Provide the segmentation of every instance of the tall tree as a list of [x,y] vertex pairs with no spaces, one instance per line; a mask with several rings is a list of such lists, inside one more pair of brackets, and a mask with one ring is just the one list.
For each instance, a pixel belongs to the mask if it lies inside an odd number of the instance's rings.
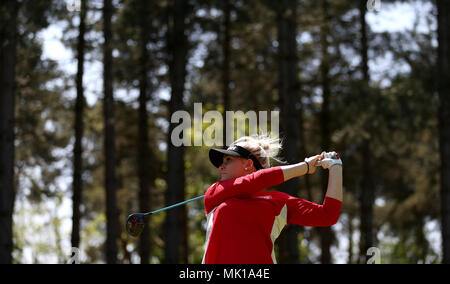
[[[173,0],[171,7],[171,12],[169,18],[168,39],[169,63],[169,73],[171,89],[171,98],[169,104],[169,119],[175,111],[184,110],[183,97],[186,73],[187,51],[187,39],[185,33],[185,23],[187,4],[185,0]],[[185,184],[184,167],[184,150],[183,145],[179,146],[174,146],[171,140],[171,135],[175,126],[172,122],[169,127],[167,161],[168,165],[166,199],[166,204],[174,204],[184,199],[184,188]],[[185,207],[178,207],[167,212],[164,229],[165,249],[165,263],[178,263],[180,260],[180,244],[186,242],[186,224],[183,220],[185,215]]]
[[[300,102],[300,92],[299,83],[297,78],[298,74],[297,65],[298,60],[297,55],[297,43],[296,39],[297,31],[297,23],[296,19],[297,13],[297,1],[283,0],[276,4],[279,50],[279,68],[278,72],[279,96],[279,101],[281,116],[281,130],[284,134],[286,140],[283,151],[288,163],[293,163],[298,162],[300,158],[297,144],[299,140],[298,111],[297,107]],[[298,235],[296,226],[288,226],[285,233],[279,239],[280,252],[279,259],[280,263],[299,263]],[[298,195],[299,185],[298,179],[292,179],[282,185],[282,190],[287,193],[294,196]]]
[[[329,44],[328,38],[331,31],[330,27],[331,23],[330,18],[329,5],[328,0],[321,0],[321,8],[323,16],[320,29],[321,61],[320,69],[322,92],[322,106],[320,114],[321,134],[321,146],[323,151],[328,151],[331,149],[330,108],[331,90],[330,67]],[[318,228],[320,237],[321,251],[321,264],[329,264],[332,262],[330,250],[333,237],[332,232],[330,227],[326,227],[322,228]],[[323,197],[325,195],[328,182],[328,173],[322,172],[321,176]]]
[[82,173],[83,169],[82,162],[82,143],[84,126],[83,119],[83,114],[85,102],[83,83],[85,52],[86,15],[87,11],[86,0],[82,0],[81,3],[79,30],[77,46],[77,66],[76,85],[77,93],[75,105],[75,138],[73,164],[73,206],[72,229],[72,237],[71,239],[72,247],[79,247],[80,239],[80,224],[81,214],[80,209],[82,197],[83,182],[82,181]]
[[[362,172],[360,190],[360,230],[361,234],[360,247],[360,257],[366,264],[368,256],[366,254],[368,249],[374,246],[373,231],[373,218],[374,190],[375,192],[372,174],[372,164],[371,141],[370,136],[364,138],[361,145],[362,167]],[[360,93],[362,106],[370,104],[370,97],[369,87],[370,77],[368,63],[368,26],[366,20],[367,1],[360,0],[359,6],[361,47],[360,46],[362,79],[362,87]],[[366,133],[370,133],[369,121],[364,122],[364,129]]]
[[7,264],[12,263],[13,235],[12,226],[12,220],[14,205],[15,194],[14,187],[14,138],[14,130],[15,120],[14,116],[15,104],[15,87],[16,49],[17,27],[18,3],[16,0],[1,1],[0,8],[0,82],[1,86],[0,90],[0,264]]
[[450,5],[449,1],[441,0],[437,0],[438,20],[438,90],[440,102],[439,111],[439,136],[441,168],[441,187],[440,191],[441,197],[441,211],[442,231],[443,263],[450,264]]
[[[226,112],[231,110],[230,93],[230,81],[231,83],[230,75],[230,66],[231,34],[231,9],[232,5],[231,0],[224,0],[222,6],[223,4],[223,12],[224,16],[223,25],[223,39],[222,46],[223,56],[223,60],[222,67],[223,65],[222,73],[223,95],[223,100],[224,112],[223,117],[226,117]],[[223,127],[223,145],[226,149],[226,127]]]
[[[140,212],[149,212],[151,203],[150,196],[150,182],[149,178],[150,160],[150,155],[148,131],[149,131],[148,120],[147,103],[150,97],[151,89],[149,85],[148,78],[150,59],[150,55],[148,51],[148,46],[150,42],[151,21],[149,18],[150,11],[149,9],[151,2],[147,0],[139,0],[139,44],[140,48],[139,65],[139,124],[138,147],[139,188],[139,202]],[[148,223],[140,237],[139,250],[142,264],[148,264],[150,259],[150,239],[149,228]]]
[[112,37],[112,22],[113,7],[112,0],[104,0],[103,13],[103,18],[104,24],[103,28],[104,36],[104,44],[103,49],[104,55],[103,62],[104,68],[103,72],[104,82],[104,141],[105,175],[106,205],[107,228],[106,245],[106,257],[107,263],[112,264],[117,263],[117,254],[118,250],[117,246],[118,234],[118,217],[116,191],[115,158],[115,138],[114,115],[113,79],[112,76],[112,49],[111,45]]

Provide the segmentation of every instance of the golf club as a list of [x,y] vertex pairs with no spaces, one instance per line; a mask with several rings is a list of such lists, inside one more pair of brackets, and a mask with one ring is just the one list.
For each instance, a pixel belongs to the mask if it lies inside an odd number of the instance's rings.
[[144,230],[145,224],[145,217],[151,215],[159,213],[163,211],[177,207],[188,203],[194,201],[199,200],[204,198],[204,195],[192,199],[175,204],[161,209],[146,213],[137,213],[129,215],[127,219],[126,225],[126,229],[128,234],[134,237],[138,237],[142,232]]

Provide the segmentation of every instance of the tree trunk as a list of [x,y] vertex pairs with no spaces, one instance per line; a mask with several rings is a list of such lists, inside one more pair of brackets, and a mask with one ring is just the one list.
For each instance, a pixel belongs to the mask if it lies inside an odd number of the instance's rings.
[[[150,177],[149,173],[150,165],[150,155],[148,131],[148,118],[147,105],[150,95],[150,90],[147,76],[149,68],[149,59],[150,55],[147,48],[150,41],[149,36],[151,25],[148,20],[149,10],[149,0],[140,0],[140,58],[139,62],[140,68],[140,76],[139,83],[140,87],[139,104],[139,135],[138,146],[139,182],[139,200],[140,212],[149,212],[151,203],[150,194]],[[151,248],[150,241],[150,227],[147,223],[140,237],[139,250],[141,260],[141,264],[148,264],[150,260],[150,252]]]
[[438,51],[438,89],[440,102],[439,113],[439,137],[440,147],[441,169],[441,188],[440,192],[441,196],[441,213],[442,231],[443,263],[450,264],[450,30],[450,5],[449,1],[441,0],[437,0],[438,16],[438,40],[439,44]]
[[15,120],[14,116],[15,102],[15,89],[16,85],[15,80],[17,24],[18,3],[14,0],[1,1],[0,8],[9,12],[4,14],[8,16],[0,20],[1,25],[0,28],[0,97],[0,264],[12,264],[12,259],[13,241],[12,220],[15,196],[14,185],[14,126]]
[[[360,230],[361,234],[360,239],[360,261],[364,261],[365,264],[370,256],[366,255],[368,249],[374,246],[373,217],[374,191],[374,186],[372,174],[372,158],[370,138],[364,138],[361,146],[362,166],[362,177],[360,190],[360,208],[361,212],[360,217]],[[368,90],[370,79],[368,63],[368,42],[367,38],[366,5],[367,1],[360,0],[359,10],[360,14],[361,52],[361,59],[362,57],[361,67],[363,76],[361,92],[362,104],[360,105],[366,105],[370,103]],[[371,131],[367,121],[365,123],[365,130],[368,134]]]
[[[323,19],[320,33],[322,53],[322,60],[320,68],[322,82],[323,102],[320,116],[321,126],[322,151],[331,151],[331,145],[330,118],[330,99],[331,93],[329,73],[330,67],[328,49],[329,45],[327,37],[330,35],[330,17],[328,11],[328,4],[327,0],[322,0],[322,5]],[[333,238],[333,234],[330,227],[325,227],[321,228],[318,228],[319,232],[321,248],[321,264],[329,264],[332,262],[330,250]],[[323,196],[325,196],[328,185],[328,173],[323,171],[321,174],[321,180]]]
[[83,114],[85,102],[83,84],[84,65],[85,45],[85,33],[86,27],[85,20],[87,11],[86,0],[81,0],[81,7],[80,16],[79,33],[77,47],[77,59],[78,63],[76,79],[77,96],[75,106],[75,134],[73,174],[73,206],[72,229],[72,236],[71,241],[72,247],[79,247],[80,241],[80,221],[81,217],[80,208],[82,197],[82,190],[83,186],[82,179],[82,142],[84,125],[83,122]]
[[348,240],[349,244],[348,251],[348,263],[346,264],[353,264],[353,234],[354,230],[353,223],[353,213],[351,210],[348,215],[348,233],[349,235]]
[[112,36],[112,27],[111,22],[113,10],[112,0],[104,0],[103,16],[104,18],[104,101],[104,121],[105,125],[104,144],[105,168],[106,209],[107,225],[106,248],[106,258],[108,264],[113,264],[117,262],[117,257],[118,221],[116,193],[115,157],[115,138],[114,115],[113,81],[112,74],[112,50],[111,46]]
[[[169,21],[168,48],[170,55],[170,78],[172,90],[169,106],[169,119],[175,111],[183,110],[183,97],[186,71],[187,41],[185,34],[185,0],[174,0],[173,12]],[[169,127],[168,140],[168,157],[167,161],[168,165],[166,199],[166,204],[171,205],[184,200],[184,185],[185,181],[184,172],[184,150],[183,146],[175,147],[171,141],[171,134],[176,125],[171,123]],[[183,211],[186,207],[182,206],[167,211],[164,229],[165,243],[165,263],[178,263],[180,260],[180,246],[182,243],[186,244],[186,222]],[[188,250],[185,246],[184,251]]]
[[[224,110],[223,117],[226,117],[226,112],[231,111],[230,94],[230,47],[231,43],[230,34],[230,29],[231,5],[230,0],[225,0],[223,4],[224,6],[223,13],[224,11],[223,35],[224,37],[222,45],[223,55],[223,98]],[[223,145],[226,149],[226,127],[223,127]]]
[[[283,155],[289,163],[298,163],[300,159],[298,147],[299,134],[297,106],[299,105],[300,101],[297,65],[297,44],[296,40],[297,30],[296,14],[297,10],[297,2],[289,0],[281,0],[276,7],[278,27],[279,57],[279,101],[281,116],[281,128],[284,133],[286,140],[283,151]],[[279,263],[299,263],[298,235],[296,226],[287,226],[286,230],[280,237],[278,241],[279,247]],[[297,196],[299,187],[299,182],[296,178],[282,184],[281,190],[293,196]]]

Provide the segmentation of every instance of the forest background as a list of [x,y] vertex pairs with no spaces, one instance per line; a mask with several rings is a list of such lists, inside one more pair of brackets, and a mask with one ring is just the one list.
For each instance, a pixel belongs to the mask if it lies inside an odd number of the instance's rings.
[[[276,245],[279,263],[366,263],[378,252],[380,263],[450,263],[450,64],[449,53],[450,4],[446,1],[247,0],[5,0],[0,2],[0,122],[0,263],[66,263],[73,255],[73,247],[78,248],[81,263],[201,263],[205,238],[205,217],[202,201],[153,216],[140,239],[129,238],[124,229],[126,217],[131,213],[149,211],[204,194],[205,190],[218,179],[218,172],[208,161],[208,146],[173,146],[169,136],[178,123],[171,123],[172,114],[183,109],[194,117],[194,103],[202,103],[202,111],[280,112],[280,134],[285,140],[285,150],[280,154],[290,163],[296,163],[323,150],[340,152],[344,162],[344,204],[339,222],[331,228],[286,227]],[[276,189],[321,204],[328,172],[319,170],[314,176],[304,177]],[[204,122],[203,131],[212,124]]]

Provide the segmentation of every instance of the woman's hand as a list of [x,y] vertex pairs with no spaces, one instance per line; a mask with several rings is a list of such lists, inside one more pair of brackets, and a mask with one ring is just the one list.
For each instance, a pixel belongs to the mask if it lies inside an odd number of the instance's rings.
[[302,176],[306,174],[314,174],[318,166],[321,166],[320,162],[324,157],[323,153],[319,155],[312,156],[308,158],[306,158],[303,162],[296,164],[291,165],[281,166],[282,172],[283,170],[284,180],[286,181],[296,177]]
[[307,174],[314,174],[318,166],[320,166],[319,160],[323,159],[324,158],[323,153],[322,154],[313,156],[305,159],[305,163],[307,163],[309,169],[307,172]]
[[323,152],[321,155],[322,157],[323,158],[318,161],[317,166],[321,166],[325,169],[328,169],[335,165],[342,165],[342,161],[340,158],[339,154],[335,152],[327,152],[329,153]]

